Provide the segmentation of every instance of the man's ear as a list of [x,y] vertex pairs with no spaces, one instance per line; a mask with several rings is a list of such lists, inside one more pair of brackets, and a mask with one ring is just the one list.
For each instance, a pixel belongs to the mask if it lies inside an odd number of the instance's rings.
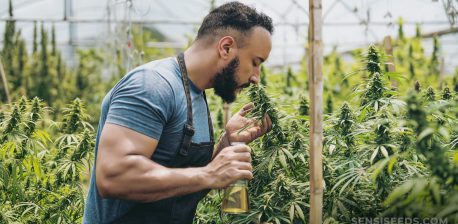
[[218,42],[217,49],[218,47],[218,53],[221,58],[224,59],[228,60],[233,58],[237,53],[237,44],[235,40],[232,36],[223,36]]

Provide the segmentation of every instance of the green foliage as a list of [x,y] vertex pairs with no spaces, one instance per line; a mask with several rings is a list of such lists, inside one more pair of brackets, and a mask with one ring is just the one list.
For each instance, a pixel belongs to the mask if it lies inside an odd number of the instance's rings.
[[254,103],[255,107],[251,112],[250,115],[252,117],[259,120],[263,118],[266,114],[269,116],[272,122],[272,131],[270,135],[272,138],[272,140],[277,140],[280,142],[284,142],[286,139],[286,135],[283,130],[283,129],[279,123],[279,115],[277,110],[272,102],[266,93],[264,87],[257,85],[252,85],[248,91],[248,94],[250,98],[250,101]]
[[[403,45],[404,53],[415,59],[408,60],[396,67],[408,74],[409,61],[416,68],[414,76],[416,80],[403,79],[401,74],[384,72],[381,68],[383,56],[374,52],[378,51],[375,46],[371,46],[363,58],[365,76],[346,76],[349,86],[341,85],[341,89],[337,92],[333,85],[327,85],[326,89],[331,91],[333,98],[332,106],[341,105],[339,109],[327,114],[324,120],[323,173],[325,182],[323,211],[326,222],[350,223],[352,217],[439,217],[448,218],[448,223],[458,219],[456,203],[457,198],[456,173],[456,147],[458,143],[458,131],[455,127],[457,122],[455,102],[450,100],[437,100],[432,86],[420,93],[420,83],[432,84],[432,77],[422,77],[424,68],[417,63],[425,58],[421,55],[421,45],[413,40],[405,38]],[[309,177],[308,164],[309,123],[307,115],[308,103],[303,92],[294,94],[300,96],[294,101],[285,101],[289,96],[275,96],[284,91],[284,85],[272,86],[266,89],[276,97],[268,97],[264,87],[251,87],[247,97],[259,107],[249,116],[259,118],[276,105],[282,105],[274,113],[276,124],[281,126],[286,140],[278,142],[273,131],[251,145],[253,152],[254,179],[250,183],[250,212],[242,215],[224,215],[222,219],[217,218],[216,223],[307,223],[307,219],[301,219],[301,213],[307,218],[309,210],[308,205]],[[411,103],[397,97],[413,89],[424,97],[416,96],[422,106],[418,106],[426,117],[416,116]],[[343,83],[333,79],[343,78],[333,73],[340,65],[343,71],[345,65],[335,63],[337,57],[333,54],[327,57],[327,78],[326,83]],[[201,209],[205,208],[208,217],[218,217],[219,210],[210,211],[211,206],[220,206],[216,200],[200,204]],[[424,143],[429,143],[428,150],[420,150],[420,137],[425,139]],[[398,88],[394,91],[389,83],[397,81]],[[300,209],[296,209],[293,198],[299,201]],[[268,74],[268,78],[275,80],[275,74]],[[424,124],[426,126],[414,126],[415,122]],[[422,132],[431,128],[433,133],[429,139],[430,131]],[[299,107],[289,108],[288,103]],[[299,190],[293,186],[304,186]],[[298,114],[298,120],[291,114]],[[299,191],[301,195],[292,197]],[[288,112],[291,115],[278,115]],[[353,100],[347,96],[358,97]]]
[[398,39],[400,40],[404,40],[405,38],[404,32],[403,28],[404,22],[402,17],[400,17],[398,21]]
[[299,110],[298,108],[299,115],[304,116],[308,116],[309,114],[310,106],[309,108],[309,103],[306,96],[302,95],[300,97]]
[[424,93],[424,97],[426,100],[432,102],[430,101],[435,101],[435,97],[436,98],[434,89],[430,86],[427,89],[425,95]]
[[290,96],[292,95],[292,84],[296,79],[292,71],[291,67],[288,67],[287,73],[286,76],[285,86],[284,89],[284,93]]
[[40,55],[40,60],[41,62],[37,79],[35,87],[35,92],[36,96],[52,104],[51,88],[48,87],[49,85],[52,81],[51,76],[49,71],[48,50],[48,36],[47,32],[44,28],[44,26],[42,23],[41,28],[41,40],[40,44],[41,48]]
[[439,53],[440,49],[439,40],[437,36],[434,36],[433,41],[433,51],[431,55],[430,64],[430,74],[433,75],[438,76],[440,71],[439,70]]
[[455,93],[458,93],[458,67],[456,68],[455,69],[455,73],[453,77],[453,89]]
[[444,100],[448,100],[452,99],[452,94],[448,86],[445,86],[445,87],[442,92],[442,99]]
[[333,98],[331,94],[329,94],[326,100],[326,104],[325,113],[330,114],[333,112]]
[[[72,223],[81,222],[83,212],[84,196],[84,186],[80,183],[87,180],[83,174],[88,172],[93,157],[92,152],[95,143],[93,129],[90,125],[85,126],[70,133],[68,128],[65,132],[61,132],[52,125],[46,124],[48,119],[44,116],[46,111],[41,100],[37,98],[30,100],[23,98],[5,110],[8,119],[1,123],[0,128],[2,139],[0,143],[0,186],[1,190],[0,197],[1,204],[0,208],[1,212],[0,219],[2,223]],[[75,101],[65,112],[65,117],[74,117]],[[87,117],[80,103],[80,113],[79,118]],[[79,122],[86,123],[85,119]]]
[[[457,172],[458,156],[457,102],[453,97],[458,90],[458,69],[454,76],[444,76],[444,83],[452,83],[453,87],[443,89],[436,100],[435,85],[438,81],[440,50],[439,40],[435,38],[432,55],[425,56],[418,25],[416,38],[406,37],[400,21],[399,40],[394,41],[394,60],[388,60],[376,46],[371,44],[363,54],[363,49],[354,49],[353,55],[362,65],[348,63],[347,57],[341,57],[336,47],[333,52],[325,57],[323,70],[325,95],[323,133],[324,215],[325,223],[350,223],[352,217],[445,217],[450,224],[458,220]],[[6,22],[3,45],[1,54],[11,92],[15,103],[0,107],[0,210],[0,223],[76,223],[81,222],[87,178],[93,159],[94,134],[92,126],[96,124],[102,98],[107,92],[130,68],[143,62],[172,55],[174,51],[149,48],[145,43],[163,38],[151,30],[137,26],[132,27],[133,49],[126,50],[116,46],[110,51],[98,49],[77,50],[75,66],[67,65],[55,43],[56,33],[53,26],[49,33],[42,24],[39,41],[35,22],[31,55],[27,54],[25,40],[12,22]],[[241,100],[255,102],[256,108],[248,116],[258,120],[268,114],[274,123],[271,132],[252,143],[254,178],[249,185],[251,212],[241,215],[220,214],[221,199],[217,191],[211,192],[199,205],[195,223],[306,223],[309,211],[309,110],[307,72],[304,65],[295,75],[290,69],[286,74],[276,74],[274,69],[261,68],[261,86],[252,86]],[[220,101],[209,97],[210,108],[216,116],[218,129],[223,129],[223,119]],[[384,72],[384,61],[394,61],[397,72]],[[413,89],[418,93],[405,99],[398,98]],[[421,84],[434,86],[420,90]]]
[[380,101],[385,95],[387,89],[385,86],[385,84],[382,79],[380,73],[375,73],[370,80],[366,89],[364,93],[363,94],[361,104],[364,106],[374,106],[376,112],[377,110],[378,112],[378,108],[383,105],[377,105]]
[[223,114],[221,109],[219,109],[217,115],[217,124],[220,129],[223,129],[224,127],[224,121]]
[[34,21],[33,36],[33,43],[32,41],[33,47],[33,52],[31,53],[36,54],[38,50],[37,34],[37,26],[36,21]]
[[366,64],[366,70],[369,72],[370,76],[371,76],[377,73],[380,74],[381,74],[382,70],[381,69],[381,57],[379,52],[377,48],[373,45],[369,46],[366,56],[365,62]]
[[420,38],[421,36],[421,29],[420,24],[417,23],[416,26],[415,32],[416,30],[415,34],[415,38]]
[[265,66],[263,65],[261,65],[261,75],[260,73],[261,79],[261,84],[264,86],[268,85],[267,84],[267,79],[266,75]]
[[416,92],[420,92],[421,90],[421,86],[419,82],[417,81],[415,81],[414,88],[414,89]]
[[347,102],[345,102],[340,109],[339,118],[338,122],[337,127],[340,133],[339,133],[343,140],[347,149],[347,154],[345,155],[350,156],[351,152],[351,148],[354,146],[355,142],[354,138],[352,135],[354,129],[355,123],[355,117],[353,112]]
[[448,220],[457,220],[458,216],[458,208],[456,204],[458,196],[457,186],[458,188],[458,165],[451,163],[447,151],[440,142],[438,136],[445,134],[444,129],[432,120],[428,119],[429,110],[435,108],[425,107],[417,93],[411,92],[407,98],[407,103],[408,109],[407,114],[408,122],[414,131],[416,138],[416,143],[415,147],[417,152],[425,157],[425,162],[429,167],[431,175],[423,179],[418,179],[414,178],[406,181],[391,192],[384,203],[387,207],[384,215],[394,215],[401,216],[406,215],[422,217],[435,217],[448,218]]

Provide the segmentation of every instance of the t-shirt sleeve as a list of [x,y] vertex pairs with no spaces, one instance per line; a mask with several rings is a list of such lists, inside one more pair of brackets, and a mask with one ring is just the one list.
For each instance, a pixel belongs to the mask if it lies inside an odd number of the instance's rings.
[[172,87],[166,79],[156,72],[145,70],[140,70],[130,74],[113,88],[111,96],[110,105],[107,116],[106,122],[123,126],[150,137],[159,140],[164,127],[172,112],[172,105],[174,100]]

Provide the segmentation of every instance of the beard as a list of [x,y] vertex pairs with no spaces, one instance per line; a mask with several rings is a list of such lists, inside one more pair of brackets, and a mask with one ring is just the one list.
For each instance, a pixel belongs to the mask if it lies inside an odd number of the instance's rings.
[[214,90],[215,94],[221,97],[223,101],[227,103],[231,103],[235,101],[236,97],[236,90],[247,87],[251,84],[248,83],[238,86],[235,74],[237,69],[239,65],[239,59],[240,58],[236,57],[225,67],[215,76],[214,83]]

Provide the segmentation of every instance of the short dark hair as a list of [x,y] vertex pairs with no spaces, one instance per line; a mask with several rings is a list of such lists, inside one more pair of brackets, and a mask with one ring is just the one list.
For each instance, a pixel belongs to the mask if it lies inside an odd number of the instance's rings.
[[273,31],[272,19],[263,13],[257,11],[253,8],[239,2],[229,2],[214,9],[205,17],[198,31],[196,41],[205,37],[216,37],[224,34],[232,29],[237,31],[244,35],[249,34],[252,28],[259,26],[266,29],[271,35]]

